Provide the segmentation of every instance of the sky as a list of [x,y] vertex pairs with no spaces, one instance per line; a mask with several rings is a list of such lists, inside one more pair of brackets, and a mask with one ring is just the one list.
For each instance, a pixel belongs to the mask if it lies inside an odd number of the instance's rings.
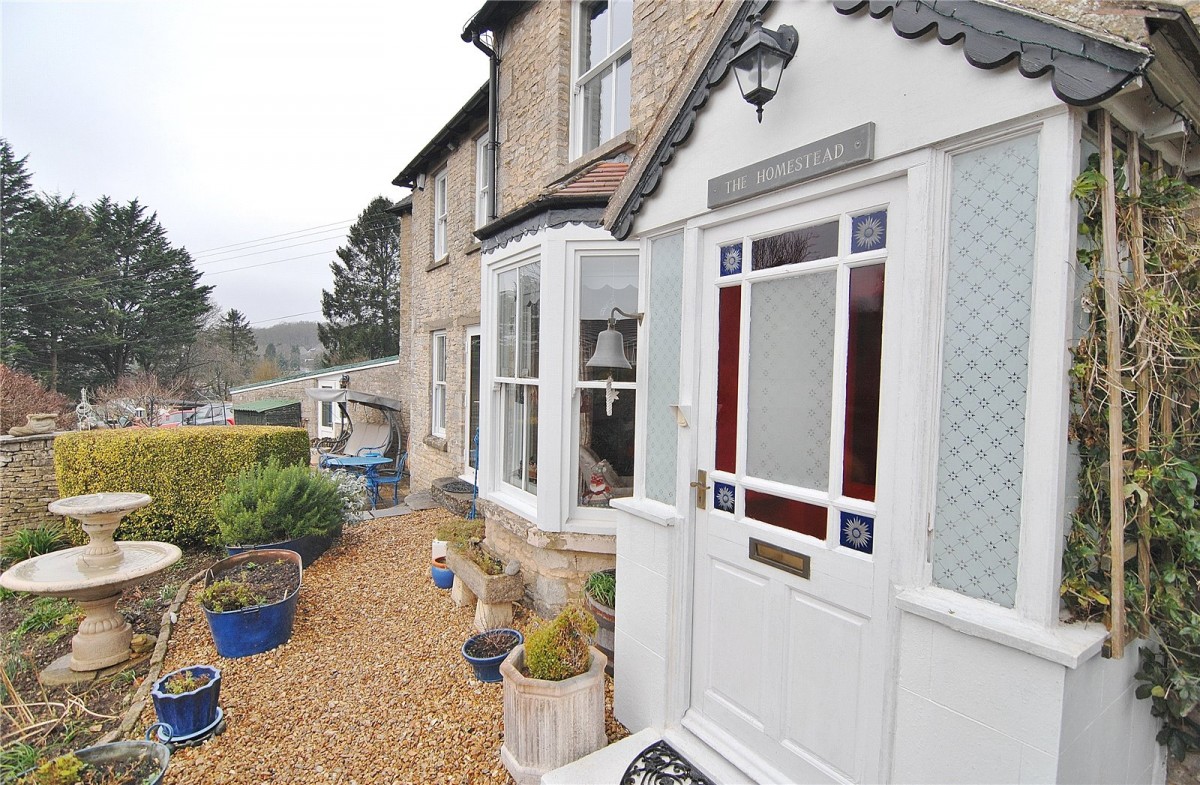
[[155,212],[173,244],[188,249],[222,310],[236,308],[259,327],[281,321],[320,320],[321,290],[333,288],[329,265],[350,224],[377,194],[397,201],[407,193],[390,182],[487,79],[487,56],[458,36],[483,0],[250,0],[4,1],[0,2],[0,133],[26,161],[36,191],[74,195],[87,204],[105,194],[122,203],[135,198]]

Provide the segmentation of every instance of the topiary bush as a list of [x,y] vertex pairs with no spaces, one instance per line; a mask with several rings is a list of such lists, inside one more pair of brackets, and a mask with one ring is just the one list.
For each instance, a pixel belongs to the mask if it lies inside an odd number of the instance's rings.
[[262,545],[314,535],[333,536],[340,533],[345,508],[337,480],[327,474],[302,465],[283,466],[274,460],[264,465],[253,466],[227,481],[226,488],[217,500],[216,515],[219,532],[218,542],[223,545]]
[[526,637],[524,656],[526,675],[532,678],[553,681],[560,681],[585,673],[591,665],[590,640],[598,628],[594,618],[577,605],[568,605],[554,620],[537,628]]
[[309,458],[308,434],[304,429],[263,426],[233,426],[166,429],[128,429],[63,433],[54,441],[55,465],[59,490],[62,497],[101,492],[142,492],[154,497],[154,503],[125,517],[117,533],[119,539],[167,541],[184,547],[212,543],[218,534],[214,507],[228,480],[248,467],[274,460],[283,465],[307,465]]

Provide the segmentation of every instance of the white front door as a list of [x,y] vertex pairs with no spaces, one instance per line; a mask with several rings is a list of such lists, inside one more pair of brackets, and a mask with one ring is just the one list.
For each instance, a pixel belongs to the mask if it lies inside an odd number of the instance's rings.
[[895,413],[884,395],[894,372],[883,350],[893,316],[905,303],[887,301],[885,282],[902,262],[903,180],[863,188],[706,231],[703,257],[705,294],[699,405],[699,468],[707,472],[706,509],[697,509],[691,706],[683,724],[761,779],[800,783],[877,781],[880,777],[887,655],[888,548],[895,534],[887,499],[877,499],[879,477],[893,469],[879,465]]

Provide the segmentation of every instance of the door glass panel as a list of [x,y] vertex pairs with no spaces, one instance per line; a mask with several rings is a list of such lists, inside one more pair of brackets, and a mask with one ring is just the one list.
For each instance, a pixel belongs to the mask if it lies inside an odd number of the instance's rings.
[[738,387],[738,376],[740,356],[741,286],[732,286],[719,289],[719,327],[717,369],[717,395],[715,469],[733,473],[736,469]]
[[843,495],[873,501],[875,495],[884,285],[884,268],[883,264],[851,269],[846,382],[846,402],[843,462]]
[[875,212],[857,216],[852,219],[850,240],[851,246],[851,253],[860,253],[878,250],[885,248],[886,244],[887,210],[882,210]]
[[747,517],[772,525],[824,540],[826,535],[827,510],[823,507],[747,489],[745,493]]
[[747,472],[752,476],[808,488],[828,490],[833,383],[836,271],[830,270],[782,279],[757,282],[752,285],[747,402]]
[[759,270],[829,258],[837,256],[838,248],[839,220],[834,220],[823,224],[798,229],[753,241],[752,246],[752,270]]

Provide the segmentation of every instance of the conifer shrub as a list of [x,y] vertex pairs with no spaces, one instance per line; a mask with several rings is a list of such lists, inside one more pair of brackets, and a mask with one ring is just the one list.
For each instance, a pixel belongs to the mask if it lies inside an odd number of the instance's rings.
[[[274,460],[283,465],[307,465],[309,460],[308,434],[304,429],[263,426],[230,426],[165,429],[125,429],[63,433],[54,440],[54,457],[59,493],[62,497],[101,492],[143,492],[153,497],[155,502],[126,516],[117,532],[118,539],[167,541],[183,547],[207,544],[217,539],[216,501],[230,479],[247,468]],[[84,538],[78,527],[69,526],[77,540]]]
[[273,543],[309,536],[335,536],[340,533],[344,514],[344,506],[337,480],[325,473],[300,465],[283,466],[274,460],[264,465],[253,466],[227,481],[226,488],[217,500],[216,513],[219,533],[218,542],[223,545],[257,545]]
[[524,662],[527,675],[532,678],[550,681],[560,681],[585,673],[591,666],[590,641],[597,629],[597,623],[593,617],[576,604],[567,606],[554,620],[540,626],[527,636],[525,641]]

